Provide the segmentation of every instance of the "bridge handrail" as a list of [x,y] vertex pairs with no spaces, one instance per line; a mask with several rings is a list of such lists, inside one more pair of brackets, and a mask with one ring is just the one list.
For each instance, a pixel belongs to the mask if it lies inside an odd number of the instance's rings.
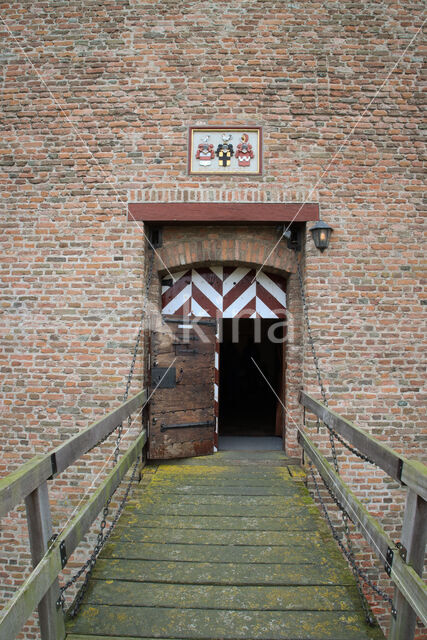
[[362,534],[372,547],[380,559],[386,559],[385,569],[396,586],[395,605],[397,612],[396,618],[392,620],[390,640],[411,640],[414,636],[417,614],[427,627],[427,587],[422,578],[427,536],[427,467],[420,462],[409,460],[306,393],[300,391],[300,404],[318,417],[390,476],[408,489],[401,536],[400,547],[394,542],[343,481],[305,432],[299,429],[298,440],[304,451],[314,464],[325,483],[345,509]]
[[361,452],[372,460],[376,465],[382,469],[392,478],[408,486],[427,502],[427,466],[417,461],[409,460],[339,414],[328,408],[305,392],[300,391],[300,403],[333,429]]
[[0,517],[2,517],[25,499],[28,495],[45,481],[54,477],[61,472],[86,453],[111,432],[136,409],[146,401],[146,391],[143,389],[118,407],[46,454],[35,456],[16,470],[0,480]]
[[112,496],[129,469],[141,453],[147,441],[147,432],[143,430],[95,491],[77,512],[71,521],[53,542],[47,480],[64,470],[95,446],[146,401],[147,393],[143,390],[122,404],[117,408],[45,455],[37,456],[16,471],[0,481],[0,494],[2,513],[6,513],[25,498],[28,528],[33,566],[33,571],[9,601],[0,614],[0,640],[10,640],[18,634],[32,612],[38,605],[41,640],[63,640],[65,633],[62,611],[58,606],[59,589],[58,576],[79,543],[108,500]]

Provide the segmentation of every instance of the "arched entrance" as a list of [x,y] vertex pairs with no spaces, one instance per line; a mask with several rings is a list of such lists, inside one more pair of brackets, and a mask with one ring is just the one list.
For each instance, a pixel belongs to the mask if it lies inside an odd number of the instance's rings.
[[283,413],[276,410],[277,400],[281,393],[283,364],[284,324],[286,317],[286,279],[281,275],[241,265],[214,264],[207,266],[193,266],[171,274],[162,280],[162,321],[152,333],[151,349],[154,365],[151,383],[156,390],[151,403],[150,458],[182,457],[212,453],[218,444],[218,437],[248,436],[252,437],[281,435],[283,426],[278,418]]

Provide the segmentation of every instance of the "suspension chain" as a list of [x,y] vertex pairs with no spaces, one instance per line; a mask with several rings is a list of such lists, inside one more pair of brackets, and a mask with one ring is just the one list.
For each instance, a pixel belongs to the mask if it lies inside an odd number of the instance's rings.
[[[343,544],[330,518],[323,500],[321,496],[320,491],[313,469],[312,461],[309,461],[309,467],[318,498],[325,516],[334,538],[345,556],[351,565],[354,574],[359,576],[365,583],[385,601],[389,603],[393,616],[397,615],[392,598],[384,591],[380,589],[356,563],[354,556],[353,549],[347,550]],[[365,608],[365,614],[369,615],[369,619],[372,620],[371,616],[367,611]],[[330,491],[326,483],[322,480],[328,491]]]
[[360,459],[373,465],[376,463],[370,458],[353,447],[342,438],[340,434],[339,434],[332,428],[327,426],[332,431],[334,438],[340,442],[344,447],[354,455]]
[[[86,572],[84,580],[72,606],[67,613],[73,619],[78,613],[88,585],[89,580],[99,554],[113,531],[126,503],[133,484],[141,456],[137,456],[131,476],[122,499],[110,524],[107,529],[107,520],[109,513],[109,509],[114,493],[109,497],[103,508],[103,514],[95,546],[90,556],[82,566],[68,581],[65,585],[60,588],[60,595],[57,602],[57,607],[65,608],[65,591],[72,585]],[[139,327],[133,351],[132,359],[127,379],[125,391],[123,397],[123,403],[127,400],[134,372],[137,357],[143,332],[144,321],[146,314],[146,306],[152,281],[154,261],[154,253],[151,248],[149,256],[148,270]],[[118,424],[113,460],[113,467],[117,464],[120,453],[120,447],[123,430],[123,423]],[[106,440],[114,430],[100,440],[91,450]],[[132,422],[132,417],[128,415],[128,429]]]
[[[303,306],[303,310],[307,331],[311,351],[315,365],[317,378],[322,397],[323,404],[327,407],[329,406],[323,382],[313,337],[311,327],[308,311],[308,305],[306,297],[302,274],[299,262],[297,262],[297,269]],[[338,440],[341,444],[357,457],[375,466],[375,462],[367,456],[354,448],[348,443],[327,423],[323,423],[328,430],[330,439],[334,465],[335,470],[338,472],[338,464],[335,447],[334,439]],[[319,428],[320,421],[317,419]]]
[[[341,511],[343,526],[347,545],[347,549],[342,542],[327,512],[326,506],[320,493],[313,471],[311,462],[309,462],[309,467],[313,478],[317,493],[321,506],[332,532],[334,538],[337,542],[352,567],[361,601],[364,610],[366,622],[371,626],[375,623],[370,613],[368,604],[362,588],[360,580],[364,580],[375,592],[391,604],[393,613],[394,609],[393,602],[385,592],[381,591],[356,564],[349,525],[349,518],[348,514],[332,493],[328,486],[326,487],[330,496]],[[312,333],[304,284],[300,264],[297,260],[297,271],[300,287],[304,318],[307,330],[308,339],[315,366],[317,378],[321,393],[324,406],[328,407],[328,402]],[[358,452],[341,438],[332,427],[324,423],[327,427],[334,468],[339,475],[339,467],[335,444],[335,438],[353,453],[359,457],[373,464],[373,461]]]
[[105,505],[96,544],[90,556],[84,564],[60,590],[60,596],[58,600],[57,605],[62,607],[64,611],[65,603],[64,592],[73,584],[85,573],[85,577],[72,606],[67,612],[67,615],[74,619],[78,612],[87,589],[88,583],[97,560],[98,556],[114,529],[126,503],[133,484],[140,459],[140,456],[137,456],[126,490],[113,519],[107,530],[106,527],[106,520],[108,516],[110,503],[114,494],[110,496]]
[[[310,319],[308,312],[308,307],[303,280],[300,264],[297,260],[297,269],[303,306],[303,311],[307,330],[308,338],[315,366],[317,378],[321,393],[323,402],[326,407],[328,407],[328,402],[325,389],[323,383],[322,377],[313,337],[312,335]],[[327,425],[332,456],[335,471],[339,474],[339,468],[335,445],[334,436],[330,427]]]

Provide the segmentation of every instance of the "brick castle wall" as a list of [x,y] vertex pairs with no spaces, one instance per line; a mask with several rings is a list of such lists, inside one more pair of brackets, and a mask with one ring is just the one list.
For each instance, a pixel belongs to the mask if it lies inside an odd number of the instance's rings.
[[[394,2],[289,3],[270,0],[172,1],[64,2],[27,1],[2,5],[3,71],[1,82],[2,139],[0,144],[1,308],[1,475],[64,440],[121,400],[138,325],[144,290],[144,227],[127,220],[127,201],[286,202],[320,202],[322,218],[335,228],[330,249],[321,255],[307,238],[303,265],[314,334],[330,404],[394,448],[413,458],[424,457],[426,430],[423,411],[425,333],[423,263],[421,96],[421,4],[413,0]],[[187,176],[188,125],[259,125],[263,127],[264,171],[262,176]],[[359,484],[361,465],[341,454],[343,473],[395,537],[403,501],[399,493],[377,474],[364,474],[364,485]],[[10,593],[29,569],[21,510],[1,524],[2,551],[0,575]],[[55,524],[63,523],[106,460],[98,451],[54,485],[52,493]],[[288,400],[297,416],[296,396],[299,385],[320,396],[303,323],[291,330]],[[297,317],[301,317],[296,277],[290,276],[288,291]],[[385,628],[388,623],[387,609],[379,602],[375,610]],[[140,356],[132,392],[141,386],[143,363]],[[26,638],[37,637],[36,627],[30,625]]]

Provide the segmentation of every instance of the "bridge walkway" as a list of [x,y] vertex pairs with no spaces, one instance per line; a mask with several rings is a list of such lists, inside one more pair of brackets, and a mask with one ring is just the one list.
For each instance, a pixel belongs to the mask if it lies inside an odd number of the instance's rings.
[[227,451],[206,457],[148,465],[114,532],[97,562],[80,612],[76,618],[67,622],[67,640],[147,639],[260,640],[377,640],[385,638],[378,628],[369,628],[365,622],[354,579],[302,481],[304,473],[280,451],[258,452]]

